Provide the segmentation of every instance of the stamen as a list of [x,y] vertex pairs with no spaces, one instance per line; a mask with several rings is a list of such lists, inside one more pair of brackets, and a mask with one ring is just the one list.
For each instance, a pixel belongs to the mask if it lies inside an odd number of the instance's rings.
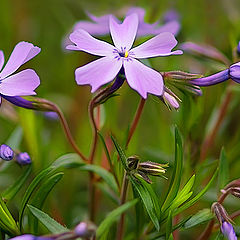
[[127,52],[126,50],[125,53],[124,57],[127,58],[129,54],[128,50]]

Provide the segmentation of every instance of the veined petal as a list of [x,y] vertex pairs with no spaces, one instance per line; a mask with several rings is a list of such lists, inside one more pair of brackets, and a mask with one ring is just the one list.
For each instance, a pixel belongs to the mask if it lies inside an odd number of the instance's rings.
[[113,80],[122,67],[122,60],[117,60],[116,58],[110,57],[104,57],[99,59],[81,67],[77,68],[75,72],[75,76],[76,82],[80,85],[90,84],[92,88],[91,92],[95,92],[98,88],[107,83]]
[[80,21],[76,23],[73,28],[74,31],[78,29],[81,29],[87,31],[89,34],[94,35],[105,35],[109,33],[110,32],[109,27],[109,23],[107,22],[93,23],[89,21]]
[[129,50],[132,46],[136,36],[138,25],[138,18],[137,14],[133,14],[131,15],[126,17],[123,22],[122,24],[117,23],[113,17],[110,17],[110,32],[115,46],[120,50],[122,49],[120,48],[126,48],[126,50]]
[[4,79],[0,82],[0,94],[2,94],[8,96],[19,96],[30,95],[34,95],[37,94],[33,91],[40,85],[40,80],[38,76],[34,70],[30,69],[26,69],[16,74],[10,76]]
[[7,63],[4,68],[0,74],[0,78],[4,78],[8,76],[14,72],[22,65],[26,62],[28,61],[38,54],[41,50],[39,47],[37,47],[30,43],[26,42],[19,42],[15,47]]
[[125,71],[126,79],[131,88],[132,88],[138,92],[142,97],[146,99],[147,97],[147,93],[150,93],[159,96],[163,94],[163,79],[160,73],[146,66],[137,60],[136,59],[132,59],[129,61],[125,61],[123,62]]
[[164,32],[156,36],[142,44],[136,47],[130,51],[134,53],[133,57],[138,58],[146,58],[160,56],[167,56],[175,54],[180,54],[184,53],[180,50],[178,50],[171,52],[172,48],[176,47],[177,41],[173,34],[168,32]]
[[114,46],[111,45],[103,41],[101,41],[93,37],[87,32],[86,31],[81,29],[78,29],[71,33],[69,39],[77,46],[73,45],[69,45],[65,48],[71,50],[79,50],[87,52],[94,55],[103,56],[109,56],[113,55]]
[[0,50],[0,72],[2,68],[4,63],[4,55],[3,51]]

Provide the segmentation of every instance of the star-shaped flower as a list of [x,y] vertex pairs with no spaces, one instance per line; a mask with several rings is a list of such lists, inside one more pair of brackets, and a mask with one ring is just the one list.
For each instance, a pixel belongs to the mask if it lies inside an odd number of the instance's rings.
[[168,32],[162,33],[142,44],[132,49],[132,47],[138,28],[138,18],[136,13],[126,17],[122,24],[119,24],[114,18],[110,17],[110,21],[109,23],[111,36],[115,46],[111,45],[108,43],[95,39],[87,32],[85,30],[79,29],[70,34],[70,40],[76,45],[68,45],[66,49],[73,50],[78,50],[87,52],[91,54],[104,57],[75,70],[75,79],[79,85],[90,84],[92,87],[92,92],[96,91],[98,88],[114,79],[121,69],[123,67],[127,81],[131,88],[137,91],[143,98],[147,98],[147,93],[149,93],[160,96],[163,92],[163,79],[160,73],[146,66],[136,59],[141,59],[160,56],[165,56],[182,54],[182,50],[170,51],[175,47],[177,42],[173,34]]
[[23,70],[15,74],[13,74],[19,67],[34,57],[39,53],[41,49],[28,42],[19,42],[15,47],[8,61],[3,69],[2,68],[4,64],[4,56],[3,51],[0,51],[0,104],[1,102],[1,97],[23,96],[26,95],[33,95],[37,94],[33,91],[40,85],[40,81],[38,76],[34,70],[30,69]]

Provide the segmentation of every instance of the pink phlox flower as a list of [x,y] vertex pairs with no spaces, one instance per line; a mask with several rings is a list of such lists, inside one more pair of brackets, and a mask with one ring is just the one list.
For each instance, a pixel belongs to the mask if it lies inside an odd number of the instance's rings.
[[4,56],[3,51],[0,50],[0,103],[1,101],[1,96],[11,96],[9,97],[15,96],[34,95],[36,94],[34,90],[39,86],[40,80],[38,76],[34,70],[30,69],[26,69],[19,72],[15,74],[13,74],[19,67],[37,55],[41,50],[39,47],[37,47],[30,43],[26,42],[19,42],[15,47],[10,56],[4,68],[3,69],[4,61]]
[[131,88],[137,91],[143,98],[147,98],[147,92],[159,96],[163,94],[163,79],[160,73],[146,66],[136,59],[141,59],[161,56],[165,56],[182,54],[182,50],[170,51],[176,46],[177,42],[173,34],[168,32],[162,33],[156,36],[142,44],[134,48],[132,46],[135,39],[138,27],[138,18],[137,14],[133,14],[126,17],[122,24],[120,24],[112,17],[110,17],[110,31],[114,46],[108,43],[94,38],[87,32],[85,30],[79,29],[70,34],[70,40],[76,45],[69,45],[65,48],[69,50],[77,50],[84,51],[97,56],[101,56],[103,57],[86,65],[76,69],[75,74],[76,82],[80,85],[90,84],[93,92],[95,91],[103,85],[113,80],[122,68],[123,67],[127,81]]
[[[136,13],[138,16],[139,22],[137,34],[137,37],[145,36],[150,35],[156,35],[163,32],[170,32],[175,35],[179,32],[180,26],[179,21],[175,20],[168,21],[161,25],[160,25],[159,21],[156,22],[152,24],[146,23],[144,20],[145,15],[145,11],[143,8],[137,7],[131,7],[127,12],[127,16],[132,15],[130,14]],[[90,34],[96,36],[101,36],[106,35],[110,33],[109,25],[109,21],[110,17],[114,18],[116,22],[120,23],[120,21],[114,16],[110,14],[105,15],[98,17],[91,14],[87,12],[88,17],[92,20],[90,21],[80,21],[75,24],[73,28],[73,32],[74,31],[78,29],[82,29],[86,31]]]

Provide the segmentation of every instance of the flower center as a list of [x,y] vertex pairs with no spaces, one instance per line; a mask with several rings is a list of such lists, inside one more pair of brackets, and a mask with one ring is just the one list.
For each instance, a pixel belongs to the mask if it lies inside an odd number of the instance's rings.
[[119,56],[122,57],[128,58],[127,57],[129,56],[129,52],[127,51],[123,52],[119,52]]

